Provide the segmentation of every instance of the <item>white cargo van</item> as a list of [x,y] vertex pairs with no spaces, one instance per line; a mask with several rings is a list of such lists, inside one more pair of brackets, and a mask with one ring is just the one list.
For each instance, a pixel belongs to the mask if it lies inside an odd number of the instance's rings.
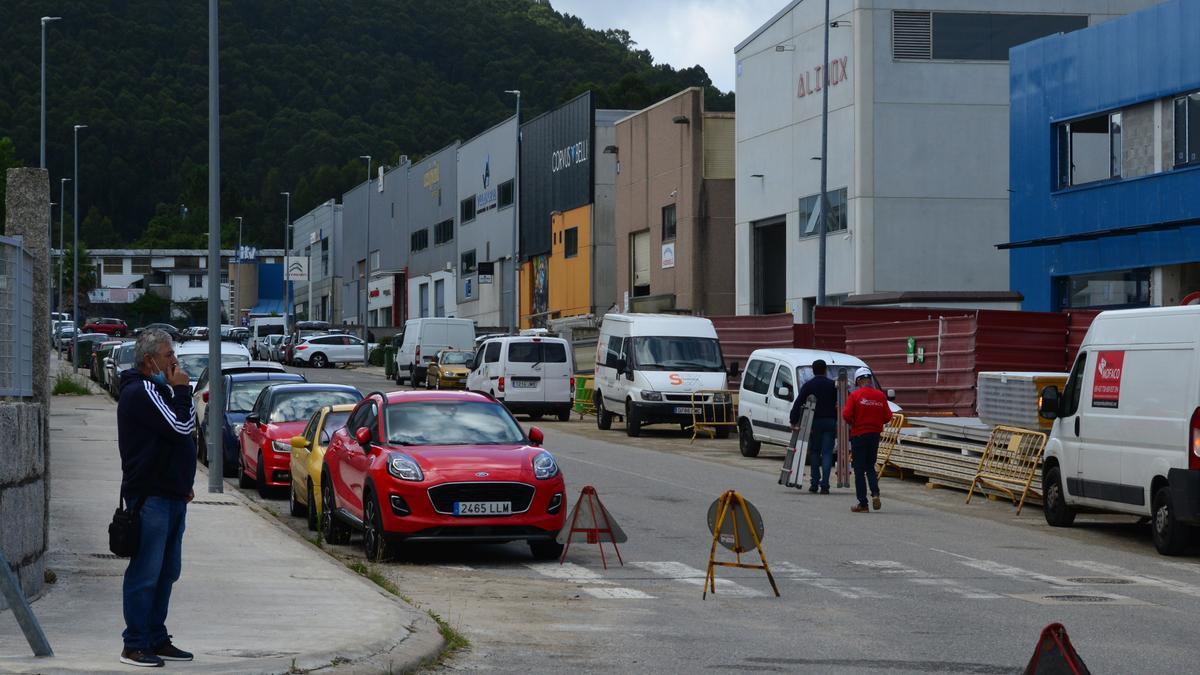
[[437,317],[411,318],[405,323],[402,340],[395,356],[396,362],[395,383],[400,385],[405,378],[415,387],[425,382],[427,365],[434,360],[438,351],[445,349],[462,350],[474,350],[475,329],[473,320],[468,319]]
[[1200,306],[1179,307],[1108,311],[1099,314],[1089,329],[1063,392],[1049,386],[1042,391],[1040,408],[1043,415],[1055,419],[1043,457],[1044,516],[1051,526],[1070,526],[1079,512],[1088,510],[1130,514],[1150,518],[1154,544],[1160,553],[1174,555],[1184,551],[1200,521]]
[[[726,389],[727,374],[717,334],[711,320],[702,317],[650,314],[606,314],[602,322],[596,354],[594,396],[598,428],[610,429],[614,417],[624,417],[628,436],[639,436],[642,425],[658,423],[692,424],[693,391]],[[732,404],[730,395],[705,393],[699,404],[725,407],[718,414],[732,420]],[[722,438],[728,436],[728,429],[723,427],[716,434]]]
[[556,414],[560,421],[567,421],[570,415],[574,391],[573,361],[570,344],[562,338],[528,336],[515,336],[489,339],[476,352],[467,381],[467,390],[488,394],[500,401],[514,414],[525,413],[535,420],[546,414]]
[[270,358],[267,347],[267,338],[271,335],[284,335],[286,323],[286,317],[256,317],[249,320],[249,348],[254,358],[265,360]]
[[[743,456],[756,457],[763,442],[784,447],[790,442],[790,412],[799,390],[813,375],[811,364],[819,358],[827,363],[827,377],[836,381],[840,373],[845,371],[849,382],[849,391],[853,391],[855,370],[868,365],[856,357],[841,353],[809,349],[780,348],[755,350],[748,359],[741,382],[738,400],[738,420],[739,448]],[[894,413],[901,411],[900,407],[890,401],[895,392],[888,390],[889,405]],[[873,386],[880,388],[876,379]]]

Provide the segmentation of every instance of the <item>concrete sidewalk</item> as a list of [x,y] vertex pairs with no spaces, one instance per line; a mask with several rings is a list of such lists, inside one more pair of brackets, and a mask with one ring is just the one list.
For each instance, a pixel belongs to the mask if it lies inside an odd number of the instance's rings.
[[[199,471],[196,482],[196,499],[189,507],[184,544],[182,577],[175,586],[167,625],[177,646],[197,654],[194,663],[167,663],[168,670],[212,673],[363,672],[404,672],[439,654],[444,641],[432,619],[351,571],[234,492],[209,494],[206,473]],[[120,664],[122,617],[121,586],[126,560],[112,559],[107,546],[107,527],[116,506],[121,473],[116,440],[116,405],[105,395],[54,398],[49,422],[52,459],[48,569],[57,573],[57,582],[32,606],[57,656],[44,659],[34,658],[11,612],[0,612],[0,672],[139,672],[145,670]]]

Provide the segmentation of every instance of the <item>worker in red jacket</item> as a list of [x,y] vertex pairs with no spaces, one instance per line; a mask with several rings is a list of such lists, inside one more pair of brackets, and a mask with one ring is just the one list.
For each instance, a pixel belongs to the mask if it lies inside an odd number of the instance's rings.
[[867,497],[867,482],[869,486],[874,510],[880,510],[881,506],[876,468],[877,453],[883,427],[893,418],[886,396],[873,385],[872,372],[863,366],[855,372],[855,389],[847,399],[842,415],[846,423],[850,425],[850,438],[856,493],[858,502],[851,510],[857,513],[869,513]]

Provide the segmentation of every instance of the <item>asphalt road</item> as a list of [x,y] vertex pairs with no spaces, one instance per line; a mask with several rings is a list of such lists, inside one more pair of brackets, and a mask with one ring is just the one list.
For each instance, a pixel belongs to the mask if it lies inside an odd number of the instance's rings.
[[[638,672],[749,671],[847,673],[1011,673],[1023,670],[1043,626],[1060,621],[1093,673],[1193,672],[1197,667],[1194,619],[1200,606],[1200,561],[1195,556],[1167,559],[1155,553],[1145,528],[1125,518],[1084,518],[1070,531],[1047,528],[1037,508],[1015,518],[1008,504],[977,500],[967,507],[960,492],[927,490],[917,483],[883,479],[883,510],[866,515],[851,513],[852,489],[821,496],[777,486],[778,456],[766,451],[754,461],[738,456],[735,441],[699,441],[690,447],[677,430],[652,431],[642,439],[626,438],[620,423],[603,433],[588,422],[539,422],[564,471],[573,503],[583,485],[593,485],[631,540],[620,547],[624,562],[604,569],[595,546],[573,544],[566,565],[533,562],[524,545],[484,546],[432,545],[405,551],[400,560],[374,566],[414,601],[439,613],[472,640],[472,647],[441,665],[440,669],[519,672],[632,670]],[[765,551],[782,595],[776,599],[762,571],[721,568],[716,594],[700,599],[711,538],[704,522],[709,504],[727,489],[737,490],[759,508],[766,523]],[[381,377],[349,369],[302,371],[313,381],[345,382],[366,391],[395,388]],[[327,548],[345,559],[362,559],[357,537],[349,546]],[[302,520],[281,515],[292,527],[306,534]],[[283,514],[287,503],[276,500],[271,508]],[[732,560],[732,553],[718,548],[719,559]]]

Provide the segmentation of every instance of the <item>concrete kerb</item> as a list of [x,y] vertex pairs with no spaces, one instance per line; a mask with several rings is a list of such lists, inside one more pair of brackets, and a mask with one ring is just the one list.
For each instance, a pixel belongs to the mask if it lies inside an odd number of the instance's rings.
[[[445,642],[436,623],[423,611],[409,604],[351,569],[328,552],[314,544],[281,522],[276,514],[235,491],[222,492],[258,515],[279,531],[299,541],[329,564],[377,594],[415,614],[415,619],[403,628],[408,632],[402,639],[386,638],[357,647],[356,657],[346,654],[344,648],[312,653],[294,659],[283,657],[265,660],[287,665],[283,669],[263,672],[325,672],[348,673],[360,672],[358,667],[370,665],[370,669],[361,672],[410,672],[441,657]],[[386,660],[400,646],[411,647],[396,661]],[[197,472],[207,474],[207,468],[199,464]],[[364,630],[378,630],[382,627],[371,626]],[[198,494],[196,499],[204,499],[203,494]],[[241,669],[232,672],[247,672]]]

